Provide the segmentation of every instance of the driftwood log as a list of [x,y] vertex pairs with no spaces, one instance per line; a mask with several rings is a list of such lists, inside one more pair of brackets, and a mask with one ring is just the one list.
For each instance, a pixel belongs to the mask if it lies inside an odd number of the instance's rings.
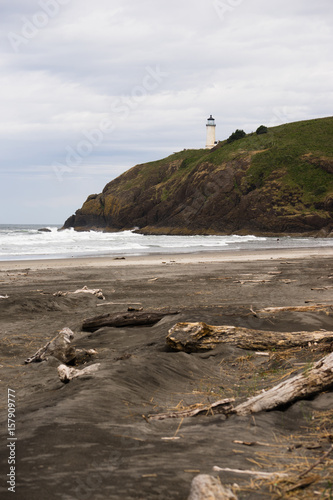
[[83,320],[82,330],[93,332],[100,328],[108,326],[109,327],[141,326],[150,325],[154,325],[166,315],[175,315],[179,313],[177,311],[169,312],[147,312],[135,311],[131,312],[108,314],[108,313]]
[[260,351],[272,348],[278,349],[282,349],[299,346],[305,346],[311,343],[324,343],[331,344],[333,341],[333,331],[295,332],[276,332],[250,329],[232,326],[212,326],[202,322],[190,323],[186,323],[182,322],[175,325],[169,330],[166,340],[169,347],[176,350],[190,352],[213,349],[219,344],[225,343],[232,344],[240,348]]
[[256,312],[261,313],[266,313],[268,314],[284,312],[325,312],[329,313],[329,312],[333,311],[333,306],[328,304],[311,304],[313,305],[301,306],[294,306],[272,307],[268,307],[261,309]]
[[67,383],[71,380],[75,378],[88,378],[92,376],[100,367],[100,363],[97,363],[84,368],[80,370],[67,366],[63,364],[59,365],[57,369],[60,379],[63,383]]
[[190,494],[187,500],[237,500],[237,498],[233,492],[228,488],[221,484],[219,478],[204,474],[200,474],[192,480]]
[[245,415],[270,410],[292,403],[297,400],[307,398],[320,392],[324,391],[333,386],[333,352],[321,359],[310,368],[262,393],[249,399],[235,408],[234,412],[239,415]]
[[90,289],[86,286],[85,286],[81,289],[79,289],[73,292],[69,291],[63,292],[64,291],[59,291],[53,294],[55,296],[63,296],[65,297],[72,294],[72,295],[77,294],[83,293],[95,295],[96,297],[100,299],[105,300],[105,298],[103,294],[102,289]]
[[[310,397],[328,389],[333,387],[333,352],[321,359],[311,367],[299,374],[251,398],[235,407],[230,404],[232,400],[226,400],[215,403],[215,405],[225,402],[219,405],[219,413],[224,413],[227,415],[234,414],[242,416],[263,411],[272,410],[292,403],[298,400]],[[167,414],[161,414],[149,415],[150,419],[156,420],[179,417],[192,416],[200,412],[192,413],[188,411],[186,416],[184,410]]]
[[64,363],[79,364],[89,360],[92,355],[96,354],[95,350],[76,349],[71,343],[74,338],[74,333],[69,328],[65,327],[49,342],[41,348],[32,356],[25,360],[25,364],[47,360],[48,356],[52,356]]
[[230,472],[235,474],[248,475],[253,476],[257,478],[264,479],[284,478],[288,478],[288,474],[286,473],[274,472],[268,472],[249,470],[235,469],[225,468],[221,468],[218,466],[214,466],[212,471],[219,472]]
[[169,418],[182,418],[186,417],[193,416],[200,414],[212,415],[222,413],[224,414],[231,413],[233,409],[232,403],[235,399],[223,399],[211,404],[205,405],[195,405],[192,407],[182,410],[177,410],[172,412],[148,415],[149,420],[163,420]]

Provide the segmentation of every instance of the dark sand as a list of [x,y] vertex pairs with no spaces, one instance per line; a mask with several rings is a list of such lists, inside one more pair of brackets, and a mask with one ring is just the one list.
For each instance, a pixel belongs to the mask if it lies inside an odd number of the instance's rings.
[[[213,325],[225,324],[277,331],[332,330],[332,312],[285,312],[255,317],[250,311],[272,306],[302,306],[308,304],[333,304],[333,288],[332,249],[297,251],[145,257],[122,260],[89,259],[0,263],[0,294],[10,298],[0,300],[1,328],[1,403],[2,419],[0,447],[1,471],[0,498],[48,500],[160,499],[187,500],[192,478],[200,472],[219,476],[223,483],[240,486],[236,491],[239,499],[310,498],[332,499],[333,456],[311,473],[319,475],[318,482],[304,490],[286,494],[287,485],[281,484],[269,491],[275,481],[252,481],[249,476],[213,471],[214,466],[243,469],[300,473],[321,457],[333,439],[333,392],[327,392],[307,401],[302,400],[287,408],[247,417],[204,415],[179,420],[173,419],[148,423],[142,416],[200,403],[211,403],[225,397],[235,397],[238,402],[299,372],[327,353],[317,347],[271,352],[268,357],[226,345],[209,352],[191,354],[171,352],[166,348],[165,339],[169,328],[179,321],[204,321]],[[61,363],[53,358],[44,363],[24,365],[24,361],[66,325],[76,333],[75,343],[78,347],[96,348],[98,353],[93,362],[101,363],[101,369],[90,379],[70,381],[66,386],[59,381],[56,368]],[[128,306],[181,311],[178,316],[167,316],[153,327],[104,328],[95,333],[82,333],[82,319],[103,313],[126,311]],[[7,491],[6,475],[9,471],[6,417],[8,388],[16,390],[16,496]],[[103,289],[106,301],[84,294],[65,297],[52,296],[57,291],[72,291],[85,286]],[[250,446],[234,443],[235,440],[268,444]]]

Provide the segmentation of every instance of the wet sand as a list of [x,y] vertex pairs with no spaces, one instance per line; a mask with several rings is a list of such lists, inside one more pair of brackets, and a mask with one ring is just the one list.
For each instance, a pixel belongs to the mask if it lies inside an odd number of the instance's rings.
[[[250,484],[251,478],[233,473],[213,472],[214,466],[242,469],[301,472],[321,457],[328,448],[333,431],[332,419],[333,393],[329,391],[308,401],[302,400],[286,408],[247,417],[212,415],[148,422],[145,417],[150,414],[233,397],[239,402],[301,371],[325,354],[317,345],[282,353],[272,351],[266,356],[226,345],[204,353],[171,352],[166,346],[165,338],[169,329],[178,321],[203,321],[215,325],[226,324],[273,331],[332,330],[332,311],[284,312],[268,315],[252,313],[265,307],[300,306],[315,304],[333,305],[333,248],[250,252],[231,252],[133,257],[124,259],[96,258],[11,262],[0,262],[0,295],[9,297],[0,301],[1,327],[1,410],[6,411],[8,388],[16,391],[16,499],[100,500],[105,499],[187,499],[192,478],[200,472],[219,476],[223,483],[240,486],[237,492],[239,499],[276,498],[267,481]],[[66,326],[75,331],[75,346],[99,351],[93,361],[101,364],[100,369],[93,377],[62,384],[57,375],[58,361],[53,358],[41,363],[25,365],[24,361]],[[125,312],[129,306],[145,310],[179,310],[178,316],[167,316],[152,327],[103,328],[92,334],[81,330],[83,319],[107,312]],[[318,482],[302,492],[297,490],[291,498],[329,498],[329,479],[333,474],[332,460],[327,459],[324,466],[317,466]],[[1,498],[10,498],[6,483],[6,475],[9,471],[7,442],[8,432],[4,424],[1,429]],[[54,296],[57,291],[74,291],[85,286],[102,289],[105,300],[86,294]],[[246,446],[233,441],[264,443]]]

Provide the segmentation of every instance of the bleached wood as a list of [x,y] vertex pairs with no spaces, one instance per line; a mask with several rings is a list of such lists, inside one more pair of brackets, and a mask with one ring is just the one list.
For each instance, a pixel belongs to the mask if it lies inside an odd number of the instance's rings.
[[239,415],[245,415],[273,409],[293,402],[297,400],[306,398],[320,392],[324,391],[333,385],[333,352],[321,359],[311,367],[299,374],[287,380],[260,394],[249,399],[235,408],[234,412]]
[[200,474],[193,479],[191,485],[191,490],[189,495],[188,500],[237,500],[236,495],[228,488],[221,484],[220,479],[209,475],[204,474]]
[[300,399],[304,399],[326,390],[333,386],[333,353],[322,358],[316,363],[301,373],[261,393],[234,407],[232,406],[233,399],[227,399],[218,401],[212,404],[184,410],[158,414],[148,416],[149,420],[162,420],[168,418],[180,418],[191,417],[201,413],[222,413],[226,415],[236,414],[242,416],[263,411],[272,410],[292,403]]
[[247,470],[236,469],[226,468],[222,468],[214,465],[213,470],[216,472],[229,472],[242,475],[247,475],[254,476],[258,478],[268,479],[276,477],[288,477],[288,474],[284,473],[276,472],[271,472],[271,473],[259,471]]
[[58,369],[58,374],[62,382],[66,383],[75,378],[89,377],[93,375],[99,369],[100,365],[100,363],[96,363],[98,364],[91,365],[86,367],[81,370],[79,370],[75,368],[69,367],[63,364],[59,365],[57,371]]
[[97,351],[93,349],[88,350],[80,349],[76,349],[71,343],[74,338],[74,333],[69,328],[65,327],[50,341],[41,348],[33,355],[25,360],[25,364],[47,360],[48,356],[52,356],[64,363],[74,363],[78,364],[88,360],[93,355],[97,353]]
[[104,300],[105,300],[105,298],[103,294],[102,289],[90,289],[86,286],[85,285],[82,289],[78,289],[73,292],[69,291],[59,291],[53,294],[55,296],[63,296],[65,297],[72,294],[86,293],[94,295],[98,298]]
[[273,307],[267,307],[257,311],[257,313],[267,313],[292,312],[327,312],[333,309],[333,306],[328,304],[311,304],[313,305],[301,306],[295,306]]

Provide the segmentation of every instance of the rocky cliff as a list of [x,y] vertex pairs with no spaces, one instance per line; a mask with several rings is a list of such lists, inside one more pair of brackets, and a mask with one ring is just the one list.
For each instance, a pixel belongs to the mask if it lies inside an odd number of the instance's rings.
[[77,231],[95,229],[113,231],[137,228],[143,233],[190,234],[244,233],[263,234],[306,234],[333,235],[333,117],[293,123],[271,128],[264,134],[253,133],[230,144],[224,141],[211,150],[185,150],[158,161],[135,166],[105,186],[103,193],[90,195],[81,208],[65,222],[64,228],[74,227]]

